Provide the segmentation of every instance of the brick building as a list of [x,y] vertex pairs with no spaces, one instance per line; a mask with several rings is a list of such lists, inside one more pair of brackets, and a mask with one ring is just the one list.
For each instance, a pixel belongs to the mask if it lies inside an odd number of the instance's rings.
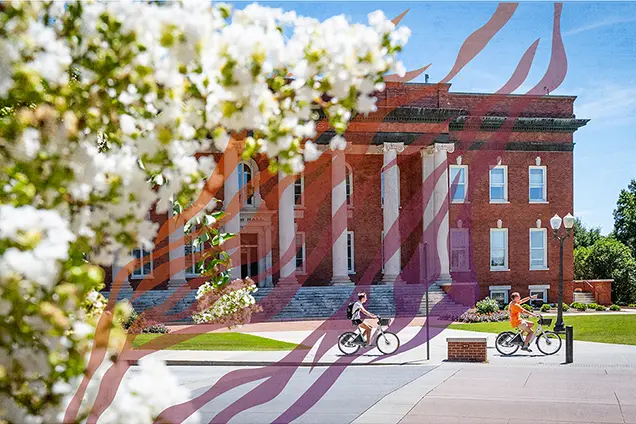
[[[471,292],[475,298],[489,295],[505,303],[513,290],[525,295],[536,294],[551,302],[556,301],[559,265],[558,243],[552,236],[548,220],[555,214],[573,213],[573,133],[588,122],[573,115],[574,97],[477,94],[449,92],[450,84],[394,84],[378,96],[378,112],[354,119],[346,135],[347,149],[333,152],[326,148],[333,134],[325,122],[319,123],[317,140],[325,152],[318,161],[309,163],[299,178],[278,176],[268,171],[266,159],[240,161],[238,152],[228,149],[223,160],[225,185],[215,197],[223,201],[229,215],[225,230],[241,234],[229,247],[235,267],[231,270],[234,277],[252,276],[262,288],[277,285],[329,286],[355,283],[388,285],[403,281],[409,283],[431,280],[452,294]],[[193,288],[202,281],[192,265],[197,253],[186,244],[160,257],[150,254],[126,282],[135,287],[140,279],[150,280],[157,289],[179,286],[186,280]],[[572,288],[573,272],[573,248],[571,238],[565,243],[564,280]],[[175,229],[170,240],[182,238],[182,229]],[[155,247],[156,251],[166,246],[166,241]],[[152,216],[162,223],[167,217]],[[149,252],[135,252],[140,258]]]

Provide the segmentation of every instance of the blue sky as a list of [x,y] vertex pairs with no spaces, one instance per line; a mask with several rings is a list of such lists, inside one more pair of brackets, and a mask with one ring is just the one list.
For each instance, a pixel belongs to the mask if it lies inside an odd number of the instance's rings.
[[[620,2],[577,2],[564,4],[561,21],[561,28],[568,61],[567,75],[562,85],[551,94],[576,95],[575,110],[576,117],[592,119],[590,123],[575,133],[575,214],[588,225],[602,227],[603,234],[613,229],[613,212],[619,192],[636,176],[636,35],[636,3]],[[400,24],[410,27],[412,35],[402,56],[406,69],[413,70],[431,62],[429,83],[439,81],[451,69],[463,41],[474,31],[488,21],[497,7],[497,3],[483,2],[358,2],[354,1],[302,2],[283,1],[259,3],[273,7],[278,7],[322,20],[334,15],[344,14],[354,22],[365,22],[368,13],[381,8],[390,19],[410,9]],[[451,91],[492,92],[500,88],[512,73],[523,53],[536,39],[541,38],[529,77],[516,93],[524,93],[542,78],[550,58],[554,5],[547,2],[527,2],[519,5],[512,18],[481,53],[451,81]],[[239,8],[246,3],[235,3]]]

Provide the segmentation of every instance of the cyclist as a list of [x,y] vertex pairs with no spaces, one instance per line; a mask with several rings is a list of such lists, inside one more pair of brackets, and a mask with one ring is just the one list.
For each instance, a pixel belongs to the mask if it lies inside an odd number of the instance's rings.
[[526,333],[526,336],[524,344],[521,350],[532,352],[528,345],[534,333],[532,329],[534,323],[525,320],[521,318],[521,314],[526,314],[537,317],[537,315],[524,309],[521,305],[526,302],[532,299],[535,299],[539,296],[535,295],[521,299],[519,292],[515,292],[510,295],[512,300],[509,305],[510,323],[513,328],[518,328],[522,333]]
[[361,317],[361,312],[367,316],[371,318],[377,319],[377,316],[371,313],[364,308],[363,304],[366,303],[367,299],[366,293],[360,292],[358,295],[358,301],[354,303],[352,310],[352,317],[351,319],[353,324],[358,326],[362,330],[363,334],[363,341],[368,345],[371,341],[371,335],[372,327],[369,322],[365,322]]

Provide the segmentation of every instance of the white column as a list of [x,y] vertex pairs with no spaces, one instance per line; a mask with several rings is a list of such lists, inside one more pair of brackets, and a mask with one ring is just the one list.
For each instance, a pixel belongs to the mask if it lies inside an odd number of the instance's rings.
[[454,150],[454,144],[448,143],[435,143],[434,161],[435,167],[441,175],[435,186],[434,195],[434,199],[435,215],[441,214],[441,218],[436,243],[440,266],[440,274],[438,278],[439,282],[447,282],[451,281],[450,271],[449,248],[449,187],[448,170],[447,153],[452,153]]
[[168,289],[176,289],[185,285],[186,284],[185,265],[185,248],[184,229],[183,222],[178,222],[177,218],[173,217],[172,206],[168,211],[169,239],[168,239],[170,247],[169,252],[169,267],[170,277],[168,283]]
[[346,182],[346,174],[345,153],[341,150],[335,150],[332,154],[332,275],[331,284],[352,284],[348,274],[347,232]]
[[382,281],[387,284],[391,284],[397,282],[402,282],[400,275],[401,273],[401,243],[399,231],[399,209],[400,205],[399,194],[399,181],[397,161],[397,153],[404,151],[404,143],[384,143],[383,147],[384,157],[383,165],[384,183],[384,191],[383,196],[384,200],[383,211],[384,241],[383,245],[384,251],[384,272]]
[[224,156],[224,206],[227,216],[227,220],[224,226],[226,232],[236,234],[236,237],[229,240],[226,244],[226,250],[231,259],[232,265],[230,272],[232,280],[241,278],[240,237],[240,211],[239,188],[239,161],[237,152],[231,143],[226,149]]
[[279,193],[279,214],[278,218],[279,226],[279,244],[280,266],[280,273],[279,284],[292,285],[297,284],[295,273],[296,266],[295,261],[296,245],[295,247],[294,193],[293,178],[279,171],[279,183],[278,187]]
[[423,215],[423,235],[422,240],[428,246],[424,251],[426,254],[426,269],[429,277],[436,274],[437,262],[436,254],[437,242],[437,232],[434,227],[435,211],[434,197],[435,183],[434,145],[421,150],[422,160],[422,190],[424,210]]

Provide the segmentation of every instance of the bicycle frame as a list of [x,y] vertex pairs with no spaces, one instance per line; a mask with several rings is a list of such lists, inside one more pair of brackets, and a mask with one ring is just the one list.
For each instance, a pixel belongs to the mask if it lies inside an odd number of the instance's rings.
[[[371,336],[369,342],[370,345],[374,339],[379,335],[384,333],[384,331],[382,327],[383,326],[379,324],[374,328],[376,329],[372,329]],[[363,332],[359,324],[355,332],[357,335],[362,337]]]
[[[541,324],[537,320],[537,326],[534,330],[533,334],[527,344],[529,346],[534,342],[539,335],[543,333],[543,329]],[[516,328],[517,334],[521,335],[523,341],[525,342],[525,338],[523,337],[523,333],[520,329]]]

